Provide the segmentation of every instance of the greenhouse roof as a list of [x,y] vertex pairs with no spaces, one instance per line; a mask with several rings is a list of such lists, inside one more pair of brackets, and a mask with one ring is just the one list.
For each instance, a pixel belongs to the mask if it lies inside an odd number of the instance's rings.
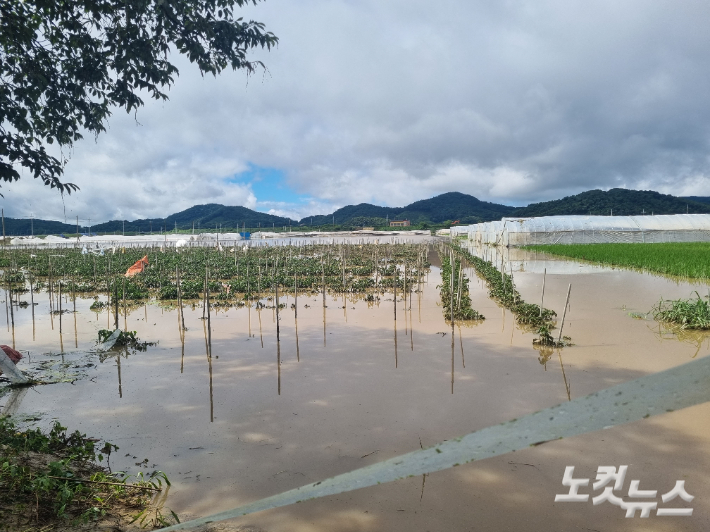
[[[710,230],[710,214],[679,214],[673,215],[607,216],[586,216],[576,215],[529,218],[505,218],[497,222],[491,222],[488,230],[531,233],[536,232],[581,231],[645,231]],[[472,229],[477,227],[472,225]]]

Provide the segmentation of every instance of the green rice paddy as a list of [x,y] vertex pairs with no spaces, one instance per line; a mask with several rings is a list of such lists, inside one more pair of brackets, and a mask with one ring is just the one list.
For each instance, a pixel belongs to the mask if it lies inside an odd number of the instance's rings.
[[549,253],[555,255],[594,262],[612,266],[639,269],[661,274],[696,279],[710,279],[710,243],[666,243],[640,244],[610,243],[608,244],[570,244],[540,245],[524,246],[529,250]]

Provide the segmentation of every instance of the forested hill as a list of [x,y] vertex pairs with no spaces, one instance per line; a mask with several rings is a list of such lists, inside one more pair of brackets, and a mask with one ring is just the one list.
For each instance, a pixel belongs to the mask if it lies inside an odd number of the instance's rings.
[[681,197],[681,199],[685,200],[694,201],[700,203],[706,204],[710,204],[710,197],[702,196],[689,196],[685,197]]
[[671,214],[692,213],[710,213],[710,205],[687,199],[663,194],[653,191],[640,191],[616,188],[608,191],[592,190],[558,200],[536,203],[515,210],[513,216],[532,217],[558,215],[611,215]]
[[473,196],[457,192],[450,192],[428,199],[415,202],[404,207],[383,207],[365,203],[347,206],[337,210],[332,214],[308,217],[299,221],[303,226],[331,224],[354,226],[384,226],[387,220],[409,220],[413,225],[427,222],[440,223],[447,221],[458,221],[462,223],[475,223],[483,221],[496,220],[513,212],[515,208],[499,204],[481,201]]
[[62,222],[36,219],[17,219],[9,218],[4,218],[4,232],[6,236],[27,235],[39,235],[69,233],[76,233],[76,224],[67,224]]
[[[434,224],[444,224],[457,221],[463,225],[515,216],[527,217],[557,215],[614,215],[710,213],[710,197],[677,197],[652,191],[638,191],[623,189],[613,189],[608,191],[592,190],[558,200],[536,203],[519,208],[481,201],[470,195],[457,192],[446,193],[429,199],[418,201],[403,207],[383,207],[365,203],[343,207],[331,214],[308,217],[298,221],[252,210],[244,207],[215,204],[197,205],[164,218],[143,219],[128,221],[115,220],[91,226],[91,231],[97,233],[126,233],[171,231],[175,229],[190,230],[194,227],[196,232],[220,230],[226,232],[244,228],[248,231],[284,227],[307,229],[311,227],[325,226],[330,230],[334,220],[336,229],[353,229],[370,226],[384,228],[389,220],[409,220],[414,227],[430,227]],[[5,234],[9,235],[75,234],[76,225],[69,220],[65,223],[55,221],[5,218]],[[89,228],[82,224],[80,232],[87,232]]]
[[[235,229],[244,227],[248,230],[296,225],[296,221],[286,218],[260,212],[239,206],[226,206],[219,204],[207,204],[194,206],[165,218],[143,219],[125,222],[125,232],[158,232],[162,229],[170,231],[176,228],[184,230],[190,229],[194,226],[196,231],[209,231]],[[122,232],[124,221],[116,220],[92,226],[92,232]]]

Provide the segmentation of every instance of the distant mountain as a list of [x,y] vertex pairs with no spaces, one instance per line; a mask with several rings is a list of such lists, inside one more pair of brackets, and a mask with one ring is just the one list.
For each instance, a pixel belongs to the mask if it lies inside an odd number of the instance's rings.
[[30,235],[40,235],[68,233],[76,233],[76,225],[62,223],[62,222],[37,219],[24,219],[4,218],[4,227],[6,236]]
[[366,225],[379,226],[385,225],[387,219],[392,220],[408,220],[413,224],[418,224],[423,222],[438,223],[457,220],[462,223],[474,223],[499,219],[512,213],[515,208],[499,204],[481,201],[470,195],[457,192],[450,192],[428,199],[418,201],[404,207],[382,207],[365,203],[347,206],[337,210],[333,214],[308,217],[301,220],[300,224],[313,226],[329,224],[360,226]]
[[533,217],[557,215],[611,215],[670,214],[693,213],[710,213],[710,205],[687,199],[663,194],[653,191],[640,191],[616,188],[608,191],[592,190],[558,200],[531,204],[514,210],[513,216],[528,217]]
[[[215,204],[197,205],[164,218],[142,219],[130,221],[115,220],[91,226],[91,232],[102,233],[141,232],[154,232],[192,229],[193,223],[196,231],[213,231],[217,228],[224,232],[245,228],[249,231],[288,226],[321,226],[334,224],[343,229],[367,226],[384,227],[388,220],[410,220],[412,225],[431,224],[458,221],[464,225],[514,216],[526,217],[558,215],[629,215],[644,214],[710,213],[710,197],[677,197],[652,191],[637,191],[617,188],[608,191],[592,190],[558,200],[536,203],[520,208],[482,201],[470,195],[457,192],[450,192],[402,207],[383,207],[365,203],[345,206],[331,214],[308,217],[299,221],[255,211],[244,207]],[[55,221],[5,218],[5,232],[7,236],[76,233],[76,224]],[[87,226],[80,226],[82,232],[88,232]]]
[[681,197],[681,199],[685,200],[694,201],[700,203],[706,204],[710,204],[710,197],[696,196],[690,196],[686,197]]
[[[194,225],[195,231],[214,231],[221,228],[222,231],[245,228],[249,231],[259,228],[284,227],[282,226],[296,225],[297,221],[256,211],[240,206],[226,206],[219,204],[207,204],[203,205],[197,205],[164,218],[142,219],[131,221],[125,221],[125,232],[158,232],[162,229],[169,231],[176,229],[191,229]],[[115,220],[92,226],[92,232],[123,232],[124,221]]]

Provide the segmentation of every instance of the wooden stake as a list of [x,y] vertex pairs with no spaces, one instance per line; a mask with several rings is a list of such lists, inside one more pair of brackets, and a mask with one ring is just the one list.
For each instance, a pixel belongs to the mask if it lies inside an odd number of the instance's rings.
[[209,291],[208,274],[206,269],[206,290],[205,295],[207,311],[207,318],[208,338],[208,342],[209,356],[211,360],[211,317],[209,295]]
[[127,318],[126,297],[126,279],[124,275],[123,279],[122,296],[123,303],[124,317],[124,330],[128,331],[127,330]]
[[397,317],[397,308],[396,304],[397,294],[397,282],[398,278],[397,273],[398,272],[396,263],[395,261],[394,278],[394,320],[396,323]]
[[[275,292],[276,314],[276,324],[277,338],[277,342],[280,342],[280,336],[279,313],[279,303],[278,284],[278,280],[275,274],[274,276],[275,286]],[[278,257],[277,259],[275,269],[276,271],[278,264]]]
[[540,313],[539,315],[541,318],[542,314],[544,302],[545,283],[546,281],[546,267],[544,270],[543,278],[542,291],[540,309]]
[[567,309],[571,290],[571,282],[568,287],[568,289],[563,316],[560,328],[560,331],[558,339],[558,343],[562,342],[561,341],[563,328]]
[[114,296],[115,318],[115,329],[119,329],[119,313],[118,292],[118,288],[117,279],[115,279],[114,282]]

